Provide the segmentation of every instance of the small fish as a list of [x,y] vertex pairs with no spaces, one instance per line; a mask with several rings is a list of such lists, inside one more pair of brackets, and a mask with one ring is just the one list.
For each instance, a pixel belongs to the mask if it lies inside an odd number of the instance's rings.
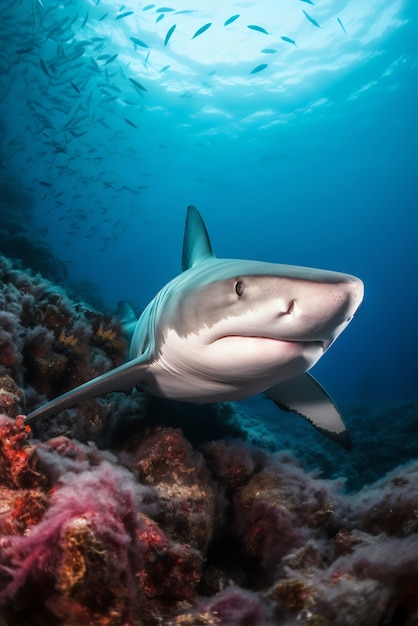
[[137,125],[132,121],[128,118],[124,118],[126,117],[123,118],[126,123],[130,126],[134,128],[138,129]]
[[309,21],[315,26],[319,28],[321,28],[320,24],[306,12],[307,11],[302,10],[305,16],[308,20]]
[[339,19],[341,18],[337,18],[337,20],[338,22],[345,34],[347,34],[347,32],[341,20]]
[[142,10],[144,11],[147,11],[155,7],[155,4],[150,4],[146,5]]
[[122,19],[133,14],[135,12],[131,11],[127,11],[123,13],[118,15],[115,19],[116,20]]
[[20,49],[16,50],[16,54],[25,54],[29,53],[33,50],[33,46],[27,46],[29,47],[19,48]]
[[117,100],[118,100],[118,96],[106,96],[102,101],[102,103],[113,102]]
[[169,7],[162,7],[157,9],[156,8],[156,13],[164,13],[174,11],[174,9]]
[[111,63],[118,57],[118,53],[115,54],[111,56],[105,61],[104,66],[105,66]]
[[247,25],[247,28],[257,31],[264,34],[270,34],[267,30],[260,26],[256,25]]
[[314,2],[311,0],[302,0],[302,1],[312,5],[314,5]]
[[81,28],[85,28],[84,27],[86,24],[88,20],[89,15],[88,11],[83,21]]
[[157,18],[155,22],[156,23],[160,22],[163,18],[164,20],[165,14],[160,14]]
[[69,16],[64,17],[60,22],[54,24],[48,31],[48,38],[49,38],[54,34],[61,30],[61,35],[64,31],[63,28],[65,24],[70,20]]
[[254,74],[259,72],[263,70],[268,67],[268,64],[264,64],[266,63],[256,66],[250,73],[250,74]]
[[140,90],[145,91],[147,91],[147,89],[139,83],[139,82],[132,78],[129,78],[130,82],[137,88]]
[[87,67],[88,70],[93,71],[97,73],[101,73],[102,70],[101,69],[97,63],[93,58],[94,57],[90,57],[91,67]]
[[43,71],[50,79],[51,77],[51,73],[50,75],[49,70],[45,62],[41,57],[40,59],[40,64]]
[[165,38],[164,43],[164,47],[166,47],[171,37],[174,32],[175,28],[176,30],[176,25],[173,25],[168,31]]
[[73,130],[69,130],[70,134],[77,138],[82,136],[86,134],[88,131],[77,132]]
[[40,183],[39,184],[46,187],[51,188],[52,188],[52,184],[46,181],[42,180],[38,182]]
[[224,22],[224,26],[226,26],[232,23],[237,20],[240,16],[240,14],[235,14],[237,15],[234,15],[229,18]]
[[72,87],[77,94],[81,94],[81,91],[77,85],[72,81],[70,81],[70,83]]
[[108,15],[108,13],[104,13],[99,19],[98,21],[103,21]]
[[70,60],[73,61],[74,61],[82,56],[85,52],[85,48],[82,46],[78,46],[73,48]]
[[277,50],[272,48],[265,48],[260,51],[263,53],[271,54],[273,53],[277,53]]
[[213,23],[207,23],[196,31],[191,39],[193,39],[197,37],[202,34],[209,29],[212,24]]
[[147,66],[150,54],[150,51],[148,51],[148,52],[145,59],[143,63],[144,67],[147,68]]
[[149,47],[146,43],[139,39],[135,37],[130,37],[130,40],[136,45],[145,48],[149,48]]
[[296,41],[290,38],[285,36],[281,36],[281,39],[286,42],[292,44],[297,47]]
[[160,73],[162,73],[166,71],[170,68],[170,65],[166,65],[162,67],[160,71]]

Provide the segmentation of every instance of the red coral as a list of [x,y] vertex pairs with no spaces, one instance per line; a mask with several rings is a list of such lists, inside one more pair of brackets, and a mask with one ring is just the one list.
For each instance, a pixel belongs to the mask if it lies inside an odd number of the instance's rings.
[[[42,493],[37,494],[33,491],[20,492],[8,503],[15,519],[26,525],[37,522],[30,534],[18,537],[10,533],[0,556],[0,575],[3,579],[3,590],[0,599],[10,612],[10,602],[19,597],[22,608],[30,605],[38,611],[40,602],[56,618],[70,615],[75,622],[81,614],[95,624],[107,616],[113,615],[112,624],[124,623],[126,615],[134,616],[139,611],[153,624],[154,615],[174,613],[179,602],[193,602],[202,564],[202,555],[188,545],[182,545],[172,541],[157,524],[140,511],[142,497],[147,497],[148,489],[137,485],[129,472],[116,465],[116,458],[108,453],[101,453],[92,446],[84,446],[61,437],[40,448],[44,469],[53,485],[48,508],[43,507]],[[27,591],[35,586],[37,590],[36,600]],[[26,441],[27,434],[24,430],[21,440]]]
[[48,485],[48,479],[42,471],[42,466],[38,455],[35,446],[29,443],[28,439],[29,435],[26,429],[10,419],[4,416],[0,416],[0,483],[10,488],[19,488],[24,487],[28,488],[45,487]]

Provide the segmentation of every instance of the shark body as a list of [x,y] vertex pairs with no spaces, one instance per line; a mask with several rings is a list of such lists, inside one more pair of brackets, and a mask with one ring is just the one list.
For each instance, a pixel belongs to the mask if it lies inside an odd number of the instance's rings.
[[67,392],[30,413],[25,419],[26,424],[55,413],[89,399],[114,391],[130,391],[137,386],[155,395],[188,402],[204,403],[239,400],[263,392],[283,409],[296,412],[306,418],[319,430],[345,447],[349,447],[349,437],[337,408],[326,392],[308,372],[350,322],[363,298],[363,282],[354,276],[330,271],[254,261],[218,258],[214,255],[205,225],[197,209],[192,206],[188,209],[183,247],[182,272],[160,290],[136,322],[130,345],[129,360],[122,365]]

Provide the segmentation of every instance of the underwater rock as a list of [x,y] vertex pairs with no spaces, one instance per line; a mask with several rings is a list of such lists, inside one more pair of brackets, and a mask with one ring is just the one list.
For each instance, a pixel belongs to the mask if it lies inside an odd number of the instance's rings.
[[[199,624],[210,626],[290,624],[348,626],[352,624],[398,624],[391,616],[406,616],[400,623],[411,626],[418,609],[417,533],[412,525],[407,536],[391,536],[381,530],[377,535],[359,529],[373,509],[359,503],[375,503],[377,491],[383,500],[396,477],[397,498],[401,511],[411,492],[413,465],[397,471],[395,475],[351,497],[336,492],[337,483],[306,474],[289,454],[272,455],[249,448],[243,458],[246,476],[233,487],[230,477],[237,475],[230,460],[240,467],[238,449],[243,443],[214,442],[207,447],[212,473],[203,455],[192,448],[179,431],[169,428],[146,429],[117,454],[61,436],[40,444],[22,424],[5,416],[0,419],[1,463],[0,613],[10,626],[40,622],[68,626],[75,623],[143,626]],[[213,471],[214,449],[224,451],[229,471],[222,477]],[[218,503],[216,492],[222,494],[222,508]],[[210,575],[220,582],[209,586]],[[222,550],[231,538],[231,550]]]
[[219,624],[224,625],[244,626],[248,624],[256,626],[274,626],[270,618],[272,614],[271,607],[268,606],[259,595],[233,586],[230,586],[215,597],[209,605],[209,611],[219,620]]
[[418,532],[418,462],[414,462],[401,469],[396,469],[377,482],[371,488],[364,488],[353,498],[356,505],[354,511],[355,518],[353,522],[356,527],[372,535],[377,535],[385,532],[388,536],[405,537]]
[[210,483],[208,471],[200,454],[194,450],[182,435],[181,431],[168,428],[157,428],[146,433],[135,451],[120,457],[123,463],[136,477],[140,483],[152,486],[158,495],[159,510],[156,519],[173,540],[188,544],[205,554],[210,540],[214,532],[216,496],[214,486]]
[[[137,485],[133,475],[119,465],[113,455],[62,437],[45,445],[35,441],[29,447],[27,430],[5,417],[1,417],[1,440],[8,442],[4,456],[8,464],[2,464],[2,495],[8,495],[3,500],[0,521],[4,533],[0,553],[0,608],[13,624],[20,624],[26,612],[44,616],[45,622],[65,624],[84,623],[128,624],[141,623],[139,615],[146,616],[146,623],[155,623],[156,615],[177,611],[177,603],[193,603],[202,565],[202,555],[189,545],[175,542],[146,514],[154,495],[148,487]],[[32,511],[32,518],[22,518],[22,509]],[[22,485],[28,486],[26,490],[15,488]],[[34,485],[41,485],[42,489],[33,489]]]
[[238,493],[235,500],[236,520],[238,531],[248,552],[262,558],[264,567],[268,570],[277,566],[281,558],[292,548],[299,545],[306,540],[306,531],[296,523],[296,518],[293,514],[291,504],[279,487],[279,481],[274,474],[263,471],[253,477],[249,484]]
[[[67,390],[120,364],[125,357],[127,346],[117,322],[92,310],[88,306],[72,302],[64,290],[41,277],[19,269],[7,259],[0,256],[0,376],[7,376],[16,383],[12,392],[8,381],[6,391],[16,396],[16,400],[8,394],[0,396],[0,403],[5,413],[15,417],[21,411],[24,403],[27,412],[46,396],[50,398]],[[62,415],[58,422],[41,422],[34,429],[45,438],[67,432],[83,440],[96,437],[101,432],[105,432],[110,418],[99,401],[94,400]]]
[[[205,447],[205,457],[216,477],[228,486],[233,488],[244,487],[251,479],[258,465],[257,459],[248,446],[241,443],[231,443],[227,446],[224,441],[213,441]],[[258,455],[262,458],[262,452],[258,450]]]
[[[266,460],[265,467],[254,475],[248,484],[238,491],[234,499],[236,521],[238,532],[249,552],[260,557],[266,570],[271,572],[278,568],[283,557],[298,548],[306,548],[311,542],[324,541],[333,536],[340,528],[342,503],[332,483],[323,481],[305,473],[289,455],[283,453]],[[330,556],[322,550],[322,558],[325,562]]]
[[121,457],[123,464],[127,466],[140,483],[152,486],[158,495],[159,510],[156,519],[173,540],[190,545],[205,554],[214,530],[216,497],[214,488],[210,483],[209,474],[200,454],[192,449],[190,444],[183,437],[181,431],[168,428],[158,428],[145,433],[138,448],[128,455],[126,453]]
[[12,378],[6,374],[2,375],[0,373],[0,413],[6,414],[10,417],[16,418],[22,411],[24,400],[24,395],[21,389],[17,386]]

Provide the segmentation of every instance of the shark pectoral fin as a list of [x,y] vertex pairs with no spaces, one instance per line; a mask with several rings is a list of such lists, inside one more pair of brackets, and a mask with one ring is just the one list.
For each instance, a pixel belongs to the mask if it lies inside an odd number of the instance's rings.
[[310,374],[306,373],[301,376],[278,384],[268,389],[264,393],[278,405],[281,410],[295,412],[306,419],[323,434],[347,449],[351,448],[350,438],[337,407],[324,389]]
[[34,410],[24,418],[24,423],[28,424],[42,417],[46,417],[58,413],[79,403],[105,394],[110,392],[123,391],[130,392],[135,385],[140,385],[149,364],[148,356],[142,354],[141,356],[126,363],[67,392]]

